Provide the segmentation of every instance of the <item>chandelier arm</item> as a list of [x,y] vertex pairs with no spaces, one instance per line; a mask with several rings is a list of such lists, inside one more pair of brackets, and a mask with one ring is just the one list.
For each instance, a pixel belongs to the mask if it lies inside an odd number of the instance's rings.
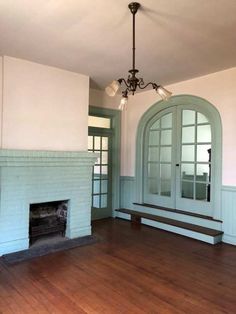
[[121,78],[117,80],[121,86],[122,83],[124,83],[128,89],[130,86],[129,85],[124,78]]
[[160,86],[155,83],[151,82],[147,83],[146,85],[142,86],[140,84],[137,86],[141,89],[144,89],[150,85],[152,85],[153,90],[154,89],[156,89]]
[[128,87],[127,88],[127,89],[122,92],[123,97],[128,97],[128,95],[129,91],[130,91]]

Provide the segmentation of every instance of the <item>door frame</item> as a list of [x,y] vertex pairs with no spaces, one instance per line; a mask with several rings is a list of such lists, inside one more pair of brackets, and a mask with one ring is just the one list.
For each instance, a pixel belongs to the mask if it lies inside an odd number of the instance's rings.
[[[119,208],[120,200],[120,145],[121,123],[121,113],[119,110],[102,108],[100,107],[89,106],[89,115],[100,117],[111,118],[111,130],[113,131],[111,136],[112,138],[112,164],[111,168],[112,184],[112,193],[111,191],[112,199],[112,217],[115,217],[115,209]],[[89,127],[88,132],[89,134]]]
[[214,158],[212,161],[212,171],[214,171],[214,177],[213,177],[211,190],[213,210],[213,218],[217,219],[221,219],[221,196],[222,174],[222,127],[220,115],[217,109],[209,102],[201,97],[190,95],[176,95],[178,96],[173,96],[167,101],[160,101],[151,106],[143,115],[139,122],[136,137],[136,154],[135,177],[135,202],[139,203],[143,203],[144,189],[144,169],[143,165],[144,159],[144,145],[146,129],[149,121],[157,114],[164,109],[174,106],[182,105],[187,107],[193,105],[194,105],[196,110],[200,110],[206,113],[210,121],[212,128],[212,146]]

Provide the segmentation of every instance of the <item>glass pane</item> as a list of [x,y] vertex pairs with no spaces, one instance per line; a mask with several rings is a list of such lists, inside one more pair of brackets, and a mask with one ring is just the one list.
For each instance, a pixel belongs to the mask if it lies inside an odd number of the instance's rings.
[[182,179],[193,180],[194,176],[194,164],[182,164],[181,168],[182,170],[181,169],[182,175]]
[[148,189],[149,193],[154,194],[158,194],[158,184],[157,179],[148,179]]
[[211,129],[210,125],[202,125],[197,127],[197,142],[211,142]]
[[189,182],[182,181],[182,198],[194,199],[193,198],[193,183]]
[[93,127],[106,128],[110,128],[110,122],[111,122],[110,118],[99,117],[95,116],[89,116],[88,121],[88,126]]
[[108,191],[108,180],[101,180],[101,193],[107,193]]
[[161,164],[160,169],[160,177],[162,181],[165,180],[170,180],[171,178],[171,164]]
[[161,119],[161,128],[171,128],[172,126],[172,113],[171,113],[164,115]]
[[171,136],[172,138],[172,131],[170,130],[164,130],[166,131],[161,131],[161,145],[171,145],[172,140]]
[[100,166],[94,166],[94,174],[100,174]]
[[201,183],[196,183],[196,199],[198,200],[202,200],[207,201],[207,184]]
[[96,162],[95,161],[96,166],[98,164],[100,164],[100,151],[94,151],[97,155],[98,156]]
[[193,110],[183,110],[182,113],[182,125],[196,124],[195,123],[195,111]]
[[163,196],[171,196],[171,181],[169,180],[161,180],[161,193],[159,193]]
[[108,166],[102,166],[101,169],[101,173],[103,174],[107,174],[108,172]]
[[207,123],[208,121],[208,120],[205,115],[202,114],[198,112],[197,115],[197,122],[198,124],[203,123]]
[[195,180],[202,181],[209,181],[210,165],[197,164],[197,179]]
[[100,180],[101,176],[100,174],[94,174],[93,177],[94,180]]
[[193,126],[189,127],[183,127],[182,130],[182,143],[194,143],[195,141],[195,127]]
[[159,129],[160,127],[160,119],[159,119],[155,122],[154,122],[151,128],[152,129]]
[[93,198],[93,207],[97,208],[101,208],[100,207],[99,201],[100,199],[99,195],[94,195]]
[[161,186],[161,195],[166,196],[170,196],[171,194],[171,164],[161,164],[160,170]]
[[106,208],[107,206],[107,195],[105,194],[106,195],[101,195],[101,208]]
[[150,131],[149,136],[149,145],[159,145],[159,131]]
[[211,145],[197,145],[197,161],[206,162],[210,161],[209,160],[209,156],[208,149],[212,148],[211,147]]
[[158,161],[159,159],[159,148],[157,147],[149,147],[149,156],[148,161]]
[[88,149],[93,149],[93,136],[88,136]]
[[182,161],[194,161],[194,145],[183,145],[182,148]]
[[108,164],[108,152],[102,152],[102,164]]
[[157,163],[149,163],[148,166],[148,177],[151,177],[158,178],[158,176],[159,164]]
[[161,147],[161,161],[167,162],[171,162],[171,147]]
[[108,137],[102,137],[102,150],[108,150]]
[[99,194],[100,192],[100,180],[94,180],[93,183],[93,194]]
[[95,136],[94,139],[94,149],[100,150],[101,148],[101,142],[100,144],[101,141],[100,140],[101,138],[97,136]]

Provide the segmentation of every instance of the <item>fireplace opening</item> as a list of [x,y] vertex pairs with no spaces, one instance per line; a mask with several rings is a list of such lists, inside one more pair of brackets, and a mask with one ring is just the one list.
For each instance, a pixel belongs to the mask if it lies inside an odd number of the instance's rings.
[[63,200],[61,201],[46,202],[44,203],[30,204],[30,214],[29,235],[30,245],[31,245],[38,240],[41,239],[52,236],[59,235],[62,237],[65,237],[66,225],[67,220],[68,200]]

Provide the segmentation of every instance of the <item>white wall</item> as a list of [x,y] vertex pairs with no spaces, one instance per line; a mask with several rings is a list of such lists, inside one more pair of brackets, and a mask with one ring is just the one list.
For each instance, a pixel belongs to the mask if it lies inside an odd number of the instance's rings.
[[[236,68],[232,68],[227,70],[170,85],[166,87],[172,91],[174,95],[188,94],[202,97],[212,103],[218,110],[222,119],[223,133],[223,185],[236,185],[236,166],[235,162],[236,158],[236,147],[235,143],[236,127]],[[152,90],[144,92],[129,97],[129,102],[126,110],[122,112],[122,133],[121,156],[121,175],[126,176],[134,176],[135,172],[135,156],[136,134],[137,128],[141,117],[147,109],[155,103],[160,100],[159,96]],[[118,109],[119,98],[112,102],[109,105],[107,101],[104,106]]]
[[100,90],[90,89],[89,96],[89,105],[92,106],[108,108],[118,109],[120,101],[120,95],[113,97],[108,96],[105,92]]
[[1,136],[2,132],[2,104],[3,92],[2,87],[3,89],[3,59],[0,55],[0,146],[1,148],[2,138]]
[[47,66],[9,57],[3,57],[3,77],[4,81],[3,96],[3,105],[2,148],[9,149],[55,150],[67,151],[80,150],[87,150],[88,114],[89,84],[89,77],[75,73]]

